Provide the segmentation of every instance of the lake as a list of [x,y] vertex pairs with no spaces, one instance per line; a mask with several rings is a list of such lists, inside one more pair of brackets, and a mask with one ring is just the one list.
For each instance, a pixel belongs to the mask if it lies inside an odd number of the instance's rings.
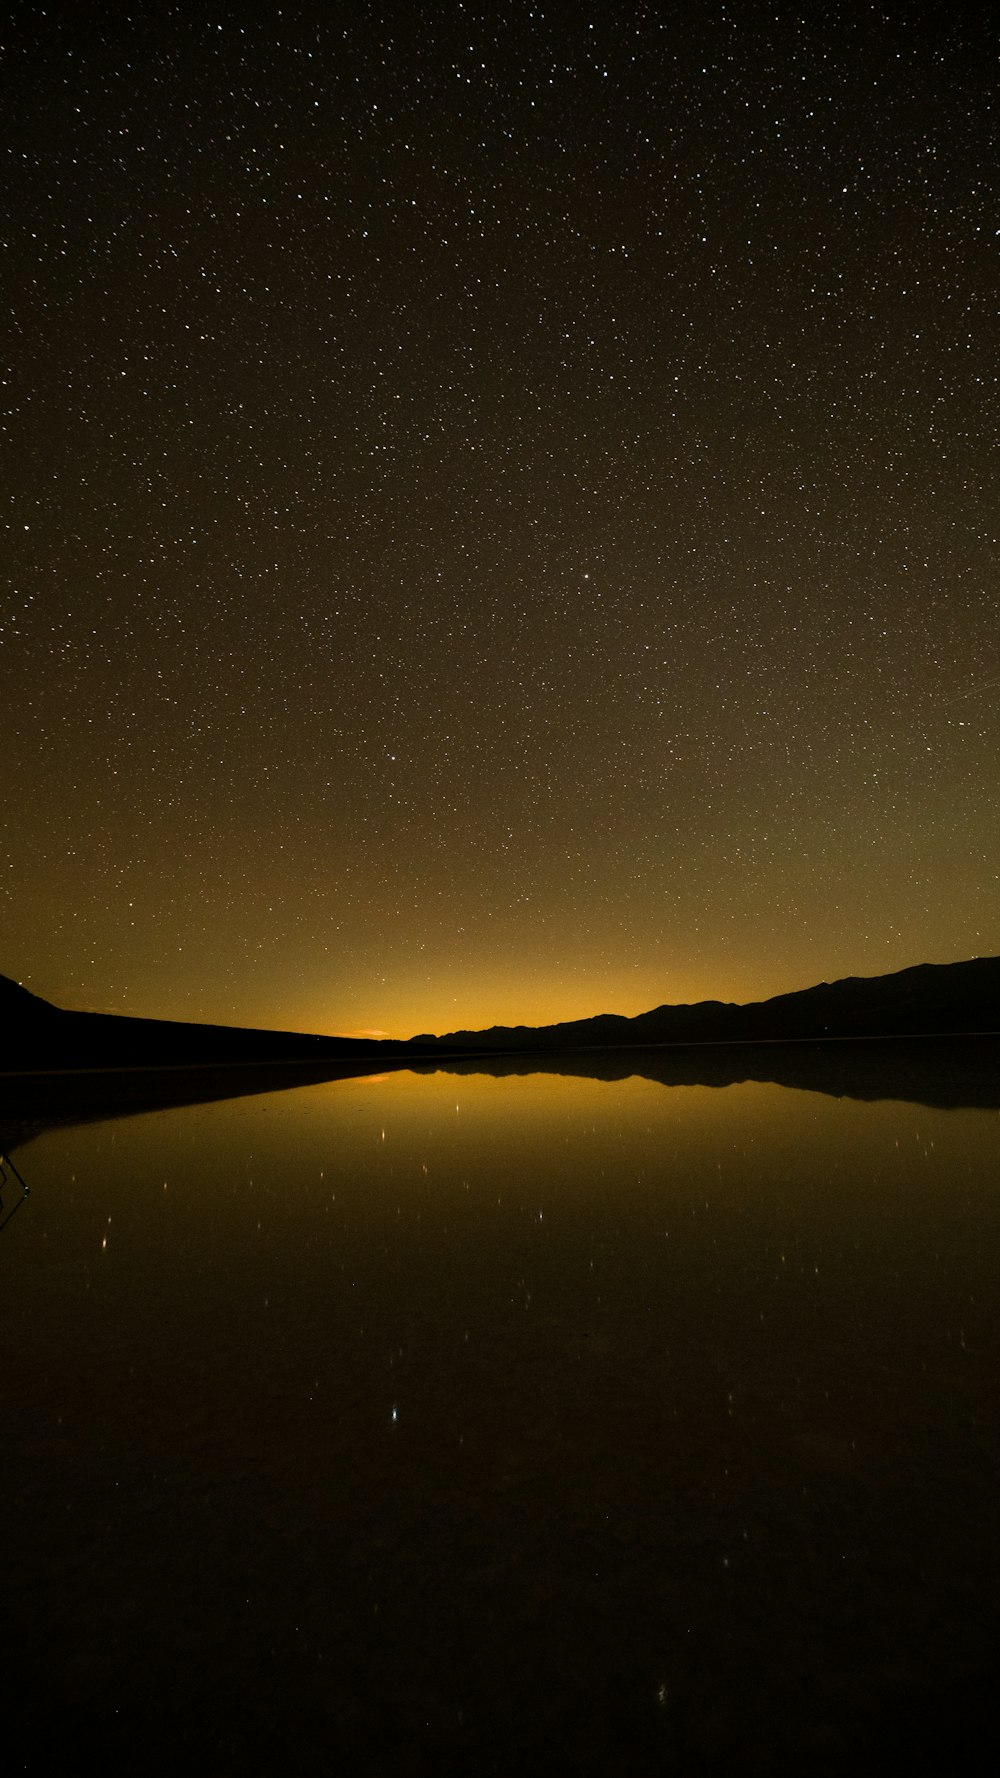
[[833,1771],[864,1755],[927,1771],[992,1769],[1000,1595],[997,1533],[1000,1208],[1000,1113],[891,1100],[871,1102],[753,1081],[718,1088],[548,1072],[490,1072],[477,1063],[456,1071],[399,1071],[42,1132],[13,1156],[32,1191],[0,1233],[6,1739],[16,1769],[74,1768],[85,1746],[113,1769],[675,1773]]

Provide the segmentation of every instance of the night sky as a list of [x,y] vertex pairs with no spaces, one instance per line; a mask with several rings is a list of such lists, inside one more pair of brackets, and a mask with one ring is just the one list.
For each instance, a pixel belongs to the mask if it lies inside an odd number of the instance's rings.
[[997,578],[997,46],[982,8],[461,4],[12,8],[3,46],[0,121],[3,295],[2,970],[65,1006],[337,1032],[411,1033],[779,992],[829,978],[1000,951],[1000,617]]

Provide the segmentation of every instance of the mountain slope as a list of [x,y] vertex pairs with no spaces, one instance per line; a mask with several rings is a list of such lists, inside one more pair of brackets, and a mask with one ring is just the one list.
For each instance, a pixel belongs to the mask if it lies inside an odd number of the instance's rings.
[[275,1061],[322,1061],[375,1054],[382,1056],[402,1045],[325,1036],[68,1011],[53,1006],[4,976],[0,976],[0,1070],[166,1066]]
[[413,1041],[450,1049],[546,1049],[668,1043],[735,1042],[807,1038],[904,1035],[953,1032],[995,1032],[1000,1030],[1000,958],[982,958],[944,965],[923,964],[876,978],[851,977],[744,1005],[711,1000],[689,1005],[663,1005],[632,1018],[610,1015],[540,1027],[495,1027],[479,1032],[456,1031],[437,1038],[421,1037]]
[[632,1018],[608,1014],[541,1027],[516,1026],[415,1037],[408,1042],[366,1040],[64,1011],[0,975],[0,1070],[149,1066],[276,1061],[337,1061],[349,1058],[385,1059],[476,1052],[510,1053],[696,1043],[736,1043],[804,1039],[1000,1032],[1000,958],[982,958],[946,965],[919,965],[879,978],[850,977],[743,1006],[711,1000],[691,1005],[663,1005]]

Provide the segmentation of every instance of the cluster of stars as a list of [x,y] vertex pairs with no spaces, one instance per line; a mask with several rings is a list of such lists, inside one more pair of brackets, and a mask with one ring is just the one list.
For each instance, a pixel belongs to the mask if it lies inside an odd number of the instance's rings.
[[208,18],[165,7],[156,20],[27,15],[6,38],[10,96],[0,131],[8,305],[0,407],[8,586],[1,612],[10,839],[2,879],[6,971],[68,1004],[296,1027],[409,1031],[639,1009],[669,999],[754,997],[821,978],[997,950],[997,535],[987,495],[995,398],[996,185],[985,40],[959,15],[931,28],[863,6],[808,19],[772,9],[600,7],[564,16],[523,4],[295,11],[251,22],[227,5]]

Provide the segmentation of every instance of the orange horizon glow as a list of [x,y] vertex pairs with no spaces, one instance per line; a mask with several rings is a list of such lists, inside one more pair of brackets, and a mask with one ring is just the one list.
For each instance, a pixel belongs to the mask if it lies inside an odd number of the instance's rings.
[[288,7],[252,32],[193,29],[180,9],[158,8],[105,34],[36,8],[21,33],[11,131],[31,147],[8,166],[13,359],[6,398],[4,816],[0,970],[59,1007],[367,1040],[554,1023],[712,1000],[741,1005],[833,980],[999,953],[996,536],[990,396],[997,362],[988,180],[996,156],[990,63],[948,15],[914,33],[888,9],[860,44],[821,8],[760,27],[752,8],[693,12],[667,55],[660,30],[537,7],[509,29],[486,12],[460,25],[477,77],[456,79],[455,19],[419,7],[301,19]]
[[308,993],[295,1000],[275,992],[256,1001],[247,993],[220,1006],[216,997],[185,995],[181,1005],[174,996],[130,995],[112,1003],[106,995],[98,1002],[55,985],[24,978],[23,986],[66,1009],[367,1040],[407,1040],[422,1034],[442,1035],[452,1031],[488,1029],[493,1026],[541,1026],[608,1014],[633,1017],[662,1005],[688,1005],[711,999],[744,1005],[851,975],[878,976],[924,962],[946,963],[992,952],[972,948],[960,953],[866,958],[860,966],[846,966],[836,958],[810,968],[805,957],[798,971],[778,966],[734,969],[724,989],[716,972],[677,971],[654,983],[637,982],[635,971],[589,971],[567,981],[536,975],[520,979],[507,972],[452,984],[459,991],[434,993],[422,984],[398,982],[395,1017],[384,1005],[380,1024],[360,1022],[357,1001],[339,1017]]

